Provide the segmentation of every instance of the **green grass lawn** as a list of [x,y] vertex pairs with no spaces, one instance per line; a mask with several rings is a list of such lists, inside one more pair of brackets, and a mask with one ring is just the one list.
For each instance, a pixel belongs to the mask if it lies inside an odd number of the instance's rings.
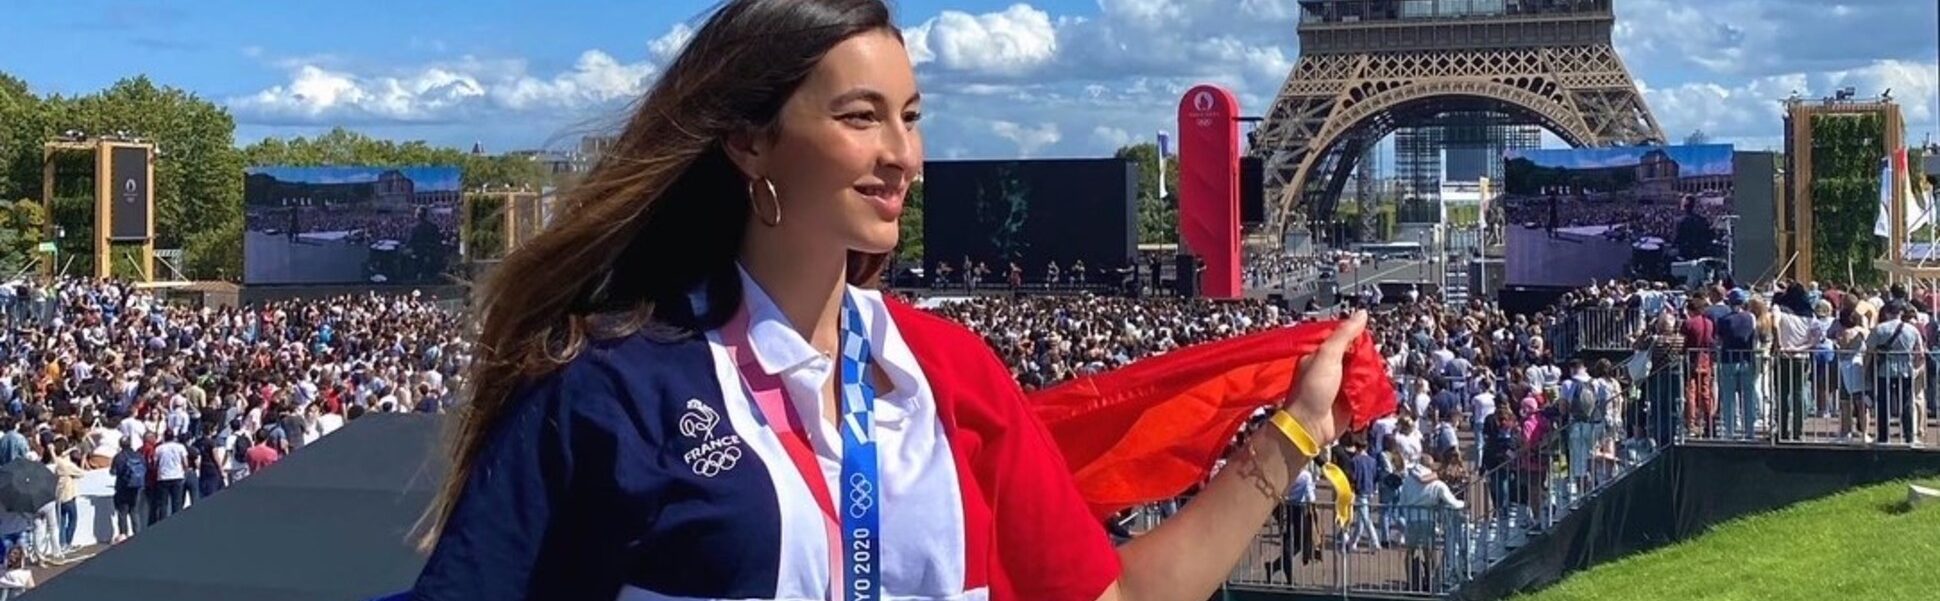
[[[1906,482],[1864,488],[1727,523],[1697,538],[1593,568],[1539,592],[1514,598],[1520,601],[1582,601],[1671,599],[1680,601],[1881,600],[1940,599],[1940,506],[1930,505],[1905,512]],[[1920,484],[1931,487],[1940,483],[1926,480]]]

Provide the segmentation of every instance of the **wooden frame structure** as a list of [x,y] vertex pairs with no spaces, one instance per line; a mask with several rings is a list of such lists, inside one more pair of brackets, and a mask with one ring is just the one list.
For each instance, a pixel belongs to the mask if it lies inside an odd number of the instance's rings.
[[[44,236],[54,229],[53,211],[56,170],[54,157],[62,153],[86,152],[93,154],[94,176],[94,214],[93,233],[94,277],[104,279],[112,276],[112,230],[115,203],[110,201],[114,191],[112,153],[119,148],[140,148],[145,154],[146,183],[144,199],[146,219],[145,232],[141,239],[138,279],[143,282],[153,282],[155,216],[154,197],[155,182],[154,171],[156,152],[153,143],[97,138],[89,138],[84,140],[66,139],[46,142],[43,147],[42,202],[47,214]],[[59,269],[50,259],[50,273]]]
[[[1786,101],[1784,192],[1779,200],[1778,213],[1774,223],[1779,256],[1792,266],[1778,275],[1804,281],[1813,279],[1814,262],[1813,241],[1815,234],[1813,216],[1814,206],[1811,185],[1815,178],[1812,168],[1813,161],[1814,117],[1829,115],[1850,116],[1879,115],[1883,122],[1882,144],[1888,156],[1904,147],[1904,121],[1900,107],[1889,99],[1831,99],[1808,101],[1794,97]],[[1894,185],[1890,213],[1891,232],[1886,259],[1875,260],[1876,267],[1895,277],[1940,277],[1940,265],[1925,267],[1906,263],[1904,249],[1906,233],[1904,186]]]
[[[470,263],[499,261],[543,230],[546,213],[545,204],[550,198],[528,188],[508,189],[489,189],[467,193],[463,198],[461,218],[461,236],[464,240],[465,256]],[[496,256],[483,256],[472,238],[476,232],[474,225],[475,205],[482,200],[498,201],[497,210],[486,219],[502,220],[502,245]]]

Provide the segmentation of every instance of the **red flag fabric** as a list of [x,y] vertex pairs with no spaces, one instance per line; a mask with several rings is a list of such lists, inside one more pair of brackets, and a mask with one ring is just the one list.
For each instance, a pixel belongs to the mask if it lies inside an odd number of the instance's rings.
[[[1191,347],[1139,361],[1113,372],[1076,379],[1031,395],[1034,413],[1045,423],[1069,466],[1079,489],[1094,515],[1103,518],[1131,506],[1172,498],[1205,479],[1243,422],[1257,410],[1282,403],[1293,384],[1298,360],[1317,349],[1338,322],[1304,324]],[[1396,392],[1370,336],[1362,335],[1347,352],[1337,410],[1348,411],[1354,431],[1397,409]]]

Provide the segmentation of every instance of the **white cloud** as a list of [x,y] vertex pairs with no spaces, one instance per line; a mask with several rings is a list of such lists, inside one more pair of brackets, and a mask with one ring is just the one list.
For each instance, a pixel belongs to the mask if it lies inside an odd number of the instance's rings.
[[1097,0],[1102,12],[1124,22],[1145,30],[1156,30],[1181,21],[1186,17],[1187,3],[1170,0]]
[[[926,140],[932,157],[1102,156],[1127,143],[1150,142],[1150,132],[1172,128],[1180,95],[1194,84],[1225,85],[1239,97],[1243,115],[1263,115],[1299,56],[1296,41],[1298,0],[1094,0],[1098,10],[1061,15],[1021,1],[994,12],[941,11],[903,30],[927,100]],[[1891,87],[1905,107],[1913,140],[1940,124],[1935,112],[1934,1],[1846,0],[1835,6],[1816,0],[1627,0],[1618,3],[1616,44],[1666,132],[1674,141],[1699,128],[1717,140],[1755,147],[1776,146],[1781,134],[1779,101],[1795,90],[1814,97],[1848,84],[1870,94]],[[367,122],[447,122],[451,131],[515,132],[540,126],[536,120],[578,117],[637,95],[696,33],[684,22],[649,40],[631,61],[589,50],[571,67],[547,73],[520,60],[472,59],[386,71],[361,68],[329,54],[286,60],[287,81],[230,103],[245,122],[328,124]]]
[[476,79],[460,73],[434,68],[403,77],[362,78],[312,65],[297,68],[289,84],[276,86],[230,102],[230,107],[245,113],[256,113],[302,119],[342,115],[354,115],[393,121],[433,121],[449,116],[448,112],[484,95],[485,91]]
[[389,75],[360,75],[311,63],[293,65],[289,81],[252,94],[229,99],[227,105],[245,120],[279,123],[437,122],[483,116],[495,111],[578,110],[593,108],[638,96],[645,90],[657,68],[650,62],[625,63],[599,50],[588,50],[566,71],[550,76],[534,76],[522,61],[484,61],[468,57],[455,63],[434,65]]
[[649,43],[649,50],[654,60],[658,63],[663,65],[672,61],[694,36],[696,32],[692,27],[683,22],[675,24],[669,32]]
[[[915,28],[911,51],[921,65],[926,92],[945,99],[931,106],[933,118],[960,122],[934,141],[965,147],[972,156],[1014,156],[1015,138],[983,125],[993,121],[1059,124],[1064,131],[1083,132],[1033,150],[1038,154],[1099,157],[1121,145],[1116,132],[1145,132],[1169,127],[1182,91],[1197,83],[1217,83],[1238,95],[1244,115],[1264,115],[1298,57],[1296,32],[1297,0],[1097,0],[1097,15],[1047,15],[1055,35],[1055,55],[1019,79],[997,69],[950,68],[935,50],[935,30],[942,16]],[[1933,41],[1930,28],[1906,27],[1905,23],[1934,23],[1934,3],[1899,0],[1847,0],[1834,8],[1816,0],[1722,0],[1697,4],[1677,0],[1628,0],[1618,4],[1617,46],[1640,86],[1665,131],[1674,141],[1699,128],[1717,140],[1759,147],[1776,146],[1782,134],[1780,101],[1795,88],[1814,96],[1848,84],[1870,94],[1891,87],[1904,105],[1913,139],[1935,128]],[[1024,10],[1014,5],[1003,13],[976,16],[977,21]]]
[[905,37],[913,63],[930,64],[942,69],[994,75],[1013,76],[1026,74],[1052,61],[1058,53],[1057,35],[1048,14],[1021,2],[1001,12],[976,15],[955,11],[945,11],[930,20],[909,29]]
[[1694,67],[1709,74],[1761,76],[1794,72],[1831,71],[1857,68],[1878,60],[1931,60],[1937,42],[1931,26],[1935,22],[1939,3],[1904,0],[1849,0],[1834,5],[1821,0],[1708,0],[1700,3],[1683,0],[1629,0],[1615,4],[1618,12],[1615,41],[1629,62],[1667,68]]
[[635,97],[643,93],[656,69],[649,63],[622,63],[606,53],[596,50],[589,50],[582,54],[571,71],[546,79],[527,77],[512,78],[494,87],[492,96],[507,108],[514,110],[551,107],[572,109],[589,107],[612,101]]
[[1782,142],[1782,101],[1795,92],[1808,99],[1830,96],[1838,88],[1850,86],[1869,96],[1890,89],[1901,106],[1913,141],[1919,141],[1918,131],[1932,131],[1940,121],[1934,113],[1933,104],[1940,95],[1940,66],[1899,60],[1881,60],[1857,68],[1813,73],[1800,72],[1779,74],[1745,80],[1734,85],[1705,82],[1695,82],[1661,88],[1645,86],[1646,100],[1671,139],[1679,140],[1692,131],[1700,129],[1719,141],[1734,142],[1749,148],[1777,148]]
[[1061,140],[1061,135],[1057,123],[1042,123],[1035,127],[999,120],[991,122],[990,129],[996,135],[1015,143],[1019,156],[1030,157],[1040,150]]
[[1104,147],[1117,148],[1131,144],[1133,140],[1133,135],[1123,129],[1103,125],[1095,126],[1092,132],[1092,142]]

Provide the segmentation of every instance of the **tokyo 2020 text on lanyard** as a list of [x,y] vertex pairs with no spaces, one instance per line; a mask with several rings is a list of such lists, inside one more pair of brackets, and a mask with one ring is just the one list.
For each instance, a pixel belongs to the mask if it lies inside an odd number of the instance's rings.
[[875,359],[854,298],[845,295],[841,314],[843,324],[838,367],[841,416],[837,425],[842,439],[841,506],[837,507],[812,449],[804,423],[791,408],[795,405],[779,379],[763,370],[755,359],[748,339],[749,318],[744,308],[723,330],[723,339],[734,356],[738,373],[767,424],[775,433],[824,514],[831,557],[841,557],[839,573],[832,560],[832,581],[843,585],[831,594],[842,601],[880,599],[880,516],[881,492],[873,416],[875,390],[867,369]]

